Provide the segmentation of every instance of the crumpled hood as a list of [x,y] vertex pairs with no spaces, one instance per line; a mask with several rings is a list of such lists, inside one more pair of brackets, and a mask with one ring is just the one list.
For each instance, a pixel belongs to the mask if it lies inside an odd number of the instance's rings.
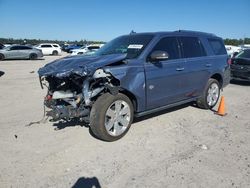
[[95,70],[104,66],[109,65],[116,62],[124,60],[126,58],[126,54],[113,54],[109,55],[104,55],[100,56],[96,55],[88,56],[74,56],[72,57],[70,56],[56,60],[46,65],[38,70],[39,77],[44,76],[49,76],[66,77],[73,73],[83,76],[90,74],[92,74]]

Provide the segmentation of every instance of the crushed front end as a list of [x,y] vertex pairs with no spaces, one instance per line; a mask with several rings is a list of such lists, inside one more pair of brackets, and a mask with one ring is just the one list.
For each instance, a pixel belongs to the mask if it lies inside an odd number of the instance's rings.
[[88,121],[89,116],[92,105],[99,95],[105,92],[118,93],[119,80],[115,79],[110,73],[104,71],[101,67],[119,62],[124,59],[124,55],[112,55],[99,58],[101,57],[69,58],[65,58],[57,60],[51,63],[46,65],[38,71],[40,82],[42,88],[47,87],[48,89],[47,94],[44,100],[44,104],[49,110],[47,112],[47,116],[52,117],[51,121],[66,120],[68,121],[74,118],[81,118]]
[[101,93],[109,91],[110,92],[116,92],[116,87],[119,83],[109,74],[104,72],[103,69],[98,69],[91,75],[83,76],[75,74],[71,74],[66,77],[58,77],[54,76],[40,77],[42,87],[47,87],[48,91],[46,96],[44,100],[44,105],[51,110],[47,111],[47,116],[52,117],[52,121],[57,121],[62,119],[68,121],[74,118],[82,118],[87,121],[88,120],[92,104]]

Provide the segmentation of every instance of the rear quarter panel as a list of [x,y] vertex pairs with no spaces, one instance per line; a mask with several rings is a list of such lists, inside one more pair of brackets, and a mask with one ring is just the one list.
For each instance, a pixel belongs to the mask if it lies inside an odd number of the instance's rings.
[[[217,39],[221,40],[223,44],[224,44],[222,39],[218,37],[201,37],[201,39],[207,53],[207,61],[212,65],[209,71],[210,72],[209,77],[209,78],[215,74],[219,74],[222,78],[222,87],[224,87],[228,85],[230,81],[230,67],[228,63],[229,55],[228,57],[227,53],[223,54],[224,55],[215,55],[215,54],[208,40],[209,38],[213,39]],[[226,48],[225,51],[226,52]]]

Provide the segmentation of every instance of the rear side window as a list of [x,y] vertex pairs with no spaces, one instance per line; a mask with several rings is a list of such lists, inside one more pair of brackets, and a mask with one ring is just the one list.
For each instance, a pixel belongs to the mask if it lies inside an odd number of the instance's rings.
[[153,50],[154,51],[166,51],[168,53],[169,57],[168,59],[176,59],[180,58],[179,50],[178,45],[178,43],[176,37],[167,37],[162,39],[161,39],[156,45]]
[[91,46],[87,48],[89,49],[87,50],[93,50],[101,48],[98,46]]
[[20,46],[13,46],[9,49],[12,50],[20,50]]
[[227,54],[224,44],[223,44],[222,40],[216,39],[208,39],[210,45],[215,55],[220,55]]
[[33,49],[27,46],[20,46],[20,50],[28,50]]
[[200,40],[196,37],[180,37],[180,42],[182,47],[183,53],[183,57],[186,58],[199,57],[206,56],[206,53],[202,44]]
[[41,45],[41,48],[51,48],[53,46],[49,45]]

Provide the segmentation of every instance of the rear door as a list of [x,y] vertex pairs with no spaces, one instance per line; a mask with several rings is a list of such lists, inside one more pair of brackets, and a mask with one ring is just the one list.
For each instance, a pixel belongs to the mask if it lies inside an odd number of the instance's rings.
[[43,44],[45,45],[41,45],[41,48],[44,55],[48,55],[52,54],[52,49],[53,51],[52,45],[48,44]]
[[183,99],[183,92],[181,86],[181,82],[183,81],[184,61],[180,58],[180,54],[179,45],[176,37],[164,37],[158,42],[149,55],[153,52],[158,50],[167,52],[169,57],[167,60],[160,61],[156,62],[149,62],[151,61],[145,63],[146,86],[147,104],[147,110],[170,104],[179,101]]
[[182,77],[185,81],[181,83],[181,86],[184,92],[184,98],[187,99],[198,96],[202,93],[203,89],[207,82],[210,74],[211,64],[208,59],[203,45],[201,41],[198,37],[182,36],[183,37],[178,37],[179,42],[181,46],[182,57],[185,58],[185,63],[184,65],[185,73]]

